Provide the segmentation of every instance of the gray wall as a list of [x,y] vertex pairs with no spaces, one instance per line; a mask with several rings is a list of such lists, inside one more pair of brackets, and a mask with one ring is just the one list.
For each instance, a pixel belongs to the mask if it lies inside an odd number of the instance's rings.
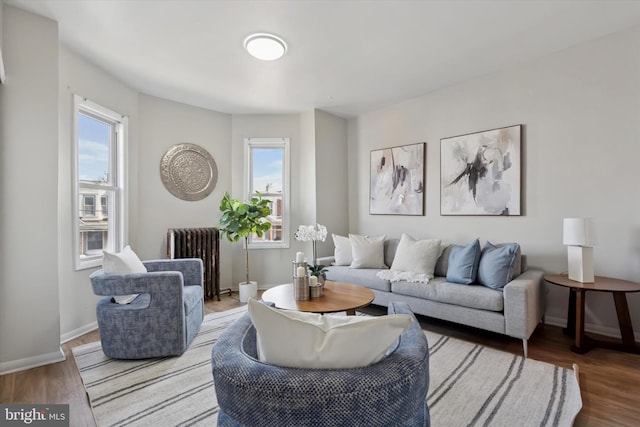
[[60,348],[57,235],[58,215],[57,211],[58,151],[58,30],[56,22],[5,5],[3,12],[3,49],[7,78],[6,84],[0,86],[0,230],[0,340],[0,372],[6,372],[22,366],[31,366],[63,359]]
[[[350,163],[351,231],[373,235],[386,234],[390,237],[399,237],[404,231],[417,238],[436,237],[459,243],[466,243],[477,237],[495,242],[518,241],[529,258],[529,264],[553,273],[566,272],[566,249],[562,244],[562,218],[575,216],[594,217],[600,244],[595,249],[595,274],[640,281],[640,194],[637,162],[640,157],[640,29],[636,28],[576,47],[519,67],[454,86],[363,115],[350,121]],[[440,216],[440,138],[515,124],[524,124],[523,159],[523,215],[519,217],[462,217]],[[427,142],[426,181],[426,215],[422,217],[376,216],[368,214],[369,150],[418,142]],[[590,293],[587,299],[587,329],[619,336],[613,301],[610,294]],[[547,320],[562,324],[566,318],[567,290],[549,286]],[[628,298],[636,337],[640,329],[640,294],[629,294]]]
[[315,110],[315,152],[316,206],[317,222],[326,226],[328,230],[328,236],[326,241],[317,245],[318,256],[333,255],[334,246],[331,234],[348,235],[349,231],[348,202],[348,122],[344,119],[320,110]]
[[[213,227],[218,225],[220,216],[218,206],[223,193],[231,187],[231,115],[212,111],[142,94],[140,98],[140,152],[145,154],[140,156],[136,165],[139,178],[139,190],[137,200],[138,215],[135,228],[138,235],[136,247],[142,259],[166,258],[166,234],[168,228],[197,227]],[[218,181],[212,193],[205,199],[198,201],[185,201],[177,198],[168,192],[162,183],[159,168],[161,160],[166,151],[174,145],[182,143],[191,143],[201,146],[213,156],[218,169]],[[224,288],[231,279],[231,271],[224,267],[221,271],[221,280]],[[230,253],[222,252],[220,261],[222,266],[230,265],[231,261]]]

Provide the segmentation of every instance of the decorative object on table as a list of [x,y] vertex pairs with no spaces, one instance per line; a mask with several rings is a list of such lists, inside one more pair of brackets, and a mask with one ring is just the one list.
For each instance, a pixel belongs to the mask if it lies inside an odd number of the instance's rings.
[[425,143],[413,144],[371,151],[370,158],[370,185],[369,214],[424,215],[424,209]]
[[257,296],[257,282],[249,280],[249,255],[248,240],[249,236],[255,233],[258,237],[262,237],[271,227],[271,223],[265,219],[271,212],[268,199],[263,199],[259,192],[248,201],[243,202],[237,199],[231,199],[230,194],[226,191],[220,203],[219,209],[223,214],[220,220],[220,230],[230,242],[237,242],[240,238],[244,238],[246,266],[246,281],[239,284],[240,298],[240,302],[247,302],[249,298]]
[[293,263],[294,264],[293,287],[294,299],[297,301],[305,301],[309,299],[310,292],[309,291],[309,277],[307,274],[308,267],[306,261],[297,261],[302,257],[298,256],[302,253],[298,252],[296,259]]
[[166,189],[177,198],[188,201],[196,201],[204,199],[212,192],[216,185],[218,176],[218,171],[216,163],[212,156],[203,148],[198,145],[187,143],[173,145],[163,156],[160,163],[160,172],[162,181]]
[[521,215],[521,142],[522,124],[507,127],[441,139],[441,215],[491,215],[514,216]]
[[324,282],[320,282],[318,276],[310,276],[309,279],[309,290],[310,298],[317,298],[323,296],[323,294]]
[[569,279],[584,283],[594,283],[593,248],[597,243],[594,224],[592,218],[565,218],[563,221],[563,244],[567,246],[568,254],[568,275]]
[[309,267],[311,276],[316,276],[321,283],[324,283],[326,276],[326,266],[324,265],[318,264],[317,257],[317,240],[324,242],[327,236],[327,231],[326,227],[320,224],[314,225],[300,225],[295,234],[296,241],[312,241],[313,247],[313,265]]

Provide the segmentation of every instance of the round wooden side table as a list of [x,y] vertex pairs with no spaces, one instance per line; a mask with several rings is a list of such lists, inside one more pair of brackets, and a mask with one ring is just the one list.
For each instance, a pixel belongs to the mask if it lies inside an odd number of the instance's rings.
[[[569,288],[570,292],[567,320],[567,326],[564,330],[565,334],[575,336],[575,343],[570,350],[582,354],[594,347],[603,347],[632,353],[640,354],[640,348],[635,341],[626,295],[629,292],[640,292],[640,284],[625,280],[599,276],[595,277],[594,283],[582,283],[569,279],[567,275],[544,275],[544,280],[552,284]],[[612,292],[623,342],[613,342],[597,340],[586,335],[584,330],[586,293],[590,291],[605,292]]]

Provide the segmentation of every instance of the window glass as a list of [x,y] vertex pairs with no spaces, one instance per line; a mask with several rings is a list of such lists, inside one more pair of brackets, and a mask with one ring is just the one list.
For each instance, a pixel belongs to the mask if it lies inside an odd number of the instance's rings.
[[287,231],[288,227],[288,162],[288,138],[275,138],[261,139],[251,138],[246,141],[247,150],[248,183],[248,196],[253,197],[259,192],[264,199],[270,200],[271,214],[267,219],[272,225],[270,230],[261,237],[254,235],[250,237],[250,246],[255,247],[288,247]]
[[283,189],[283,165],[284,149],[280,148],[266,148],[252,147],[252,181],[251,186],[252,192],[258,191],[262,193],[282,193]]
[[110,159],[111,125],[88,115],[81,113],[78,116],[78,176],[80,181],[89,182],[99,184],[106,184],[110,183],[109,179],[110,165]]
[[96,196],[83,194],[83,208],[81,212],[81,216],[95,216],[95,197]]
[[74,118],[75,128],[75,136],[74,145],[76,157],[74,175],[76,197],[74,201],[78,214],[74,219],[74,250],[76,270],[99,266],[102,260],[102,249],[117,251],[121,249],[124,236],[124,183],[122,166],[126,134],[127,119],[121,115],[76,95],[74,99],[75,114]]

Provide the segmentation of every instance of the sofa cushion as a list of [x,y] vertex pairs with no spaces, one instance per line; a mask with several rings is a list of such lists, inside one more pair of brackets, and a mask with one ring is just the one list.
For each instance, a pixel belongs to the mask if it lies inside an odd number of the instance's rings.
[[[275,309],[267,306],[254,299],[250,299],[248,305],[250,315],[257,334],[258,356],[261,361],[279,366],[318,369],[338,369],[368,366],[383,359],[393,347],[404,330],[413,324],[413,316],[405,314],[398,314],[375,317],[323,315]],[[370,339],[374,334],[377,339]]]
[[400,240],[401,239],[387,239],[384,243],[384,261],[386,266],[392,266],[395,256]]
[[351,268],[373,268],[377,269],[386,268],[384,261],[384,246],[385,236],[369,237],[350,234],[349,239],[351,243],[352,251],[352,261],[350,265]]
[[525,269],[525,265],[522,258],[521,249],[520,245],[516,243],[500,243],[494,245],[499,248],[509,245],[513,245],[513,244],[517,245],[517,248],[513,268],[513,277],[516,277],[523,273]]
[[327,267],[326,280],[351,283],[382,291],[389,292],[391,291],[391,285],[389,281],[381,279],[376,276],[380,270],[376,269],[353,269],[347,266],[332,266]]
[[397,249],[393,263],[390,270],[383,270],[378,272],[377,276],[382,279],[393,281],[407,280],[405,281],[428,283],[433,277],[434,268],[441,251],[440,240],[436,239],[422,240],[417,240],[406,234],[403,234]]
[[392,282],[391,289],[394,294],[405,295],[455,305],[476,309],[500,312],[504,311],[504,298],[502,292],[483,286],[474,284],[468,285],[458,284],[447,282],[445,278],[437,277],[430,281],[427,285],[419,283],[405,282]]
[[490,242],[488,242],[482,250],[478,272],[477,280],[480,284],[496,290],[501,290],[514,276],[516,256],[518,251],[519,245],[515,243],[510,244],[506,244],[500,247],[495,246]]
[[348,237],[332,234],[335,249],[334,250],[334,265],[350,265],[352,261],[352,250],[351,243]]
[[440,245],[441,241],[438,239],[417,240],[407,234],[403,234],[400,240],[392,266],[390,270],[402,271],[406,271],[425,274],[432,279],[436,262],[441,252]]
[[447,244],[441,242],[442,253],[438,259],[435,266],[434,272],[434,276],[438,277],[444,277],[447,275],[448,267],[448,263],[450,254],[453,248],[453,245]]
[[466,246],[454,245],[450,253],[446,278],[448,282],[463,284],[470,284],[475,282],[477,274],[481,253],[481,248],[478,238],[470,244]]

